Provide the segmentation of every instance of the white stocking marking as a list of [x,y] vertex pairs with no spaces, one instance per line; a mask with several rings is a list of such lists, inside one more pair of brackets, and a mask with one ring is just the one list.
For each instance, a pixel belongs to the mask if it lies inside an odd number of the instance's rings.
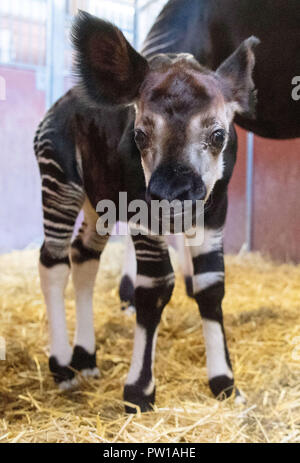
[[93,289],[99,265],[99,260],[94,259],[81,263],[72,263],[72,277],[75,290],[77,320],[74,344],[83,347],[89,354],[94,354],[95,350],[95,338],[93,322]]
[[50,336],[50,356],[55,356],[58,362],[62,366],[66,366],[71,362],[72,350],[68,338],[65,314],[64,297],[64,293],[68,280],[70,269],[68,265],[64,264],[59,264],[51,268],[47,268],[40,263],[39,267],[41,286],[44,296],[47,308]]
[[227,364],[225,351],[224,338],[222,330],[220,324],[216,321],[209,320],[207,319],[203,319],[203,329],[206,347],[207,367],[209,380],[217,376],[224,375],[230,378],[234,378],[231,370]]
[[122,272],[122,277],[126,275],[130,277],[133,284],[135,286],[137,267],[135,249],[130,235],[128,235],[126,239],[124,260]]
[[141,326],[137,324],[135,331],[134,346],[132,358],[131,365],[126,382],[126,385],[131,385],[136,383],[140,376],[143,366],[144,356],[146,345],[147,338],[146,335],[146,330]]

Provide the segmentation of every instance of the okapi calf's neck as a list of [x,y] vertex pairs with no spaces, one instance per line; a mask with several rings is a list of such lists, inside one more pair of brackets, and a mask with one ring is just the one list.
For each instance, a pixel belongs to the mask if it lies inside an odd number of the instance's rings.
[[[50,368],[56,381],[63,388],[75,384],[75,369],[86,375],[97,375],[92,308],[92,294],[100,257],[108,238],[96,233],[96,203],[103,198],[117,201],[117,193],[125,190],[130,198],[164,199],[181,201],[202,199],[209,205],[205,213],[205,235],[203,244],[192,247],[194,294],[202,317],[207,356],[207,364],[210,388],[216,396],[230,396],[234,388],[233,374],[226,343],[221,306],[224,293],[224,269],[222,239],[227,205],[227,187],[236,158],[236,136],[232,123],[235,112],[250,113],[254,110],[255,94],[251,75],[254,64],[253,48],[259,41],[253,37],[247,39],[214,73],[204,68],[190,55],[159,55],[147,60],[133,49],[118,28],[81,11],[73,26],[73,40],[77,53],[78,70],[82,80],[80,92],[77,86],[51,108],[38,129],[35,140],[35,150],[41,173],[45,240],[41,250],[40,263],[41,286],[46,300],[50,331]],[[174,276],[164,236],[142,235],[133,236],[137,267],[134,295],[137,319],[132,360],[124,391],[128,411],[135,411],[137,405],[143,411],[151,409],[155,398],[153,368],[158,328],[162,312],[171,297],[174,284]],[[64,308],[64,291],[70,272],[71,263],[76,300],[77,324],[73,350],[68,341]],[[77,238],[71,243],[75,220],[83,206],[85,218]]]

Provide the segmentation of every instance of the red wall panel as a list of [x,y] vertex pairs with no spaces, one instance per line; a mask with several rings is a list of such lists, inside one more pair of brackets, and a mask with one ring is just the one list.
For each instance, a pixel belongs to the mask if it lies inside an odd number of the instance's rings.
[[225,232],[225,252],[237,253],[241,248],[245,240],[246,198],[245,192],[246,178],[246,133],[243,129],[237,128],[238,140],[238,151],[237,160],[229,187],[229,198],[228,211]]
[[40,236],[42,231],[40,192],[40,180],[37,165],[33,151],[33,139],[36,128],[45,111],[45,93],[36,89],[36,76],[34,71],[0,67],[0,75],[6,80],[6,101],[0,101],[0,222],[0,252],[23,248]]
[[[278,260],[300,262],[300,139],[278,141],[255,137],[254,142],[253,227],[253,250],[257,250]],[[229,188],[229,206],[225,234],[225,251],[234,253],[238,252],[245,240],[246,212],[246,198],[245,194],[246,176],[246,132],[238,128],[239,145],[237,162]]]
[[254,249],[270,255],[276,259],[300,262],[300,139],[280,141],[267,140],[255,136],[254,151],[254,214],[253,245]]

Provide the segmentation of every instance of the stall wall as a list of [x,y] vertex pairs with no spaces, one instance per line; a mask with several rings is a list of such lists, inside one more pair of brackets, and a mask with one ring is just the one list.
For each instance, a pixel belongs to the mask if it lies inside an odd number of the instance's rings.
[[33,139],[36,128],[45,111],[45,93],[36,89],[36,72],[28,70],[0,67],[0,75],[6,80],[6,101],[0,101],[0,225],[0,252],[23,248],[39,238],[42,232],[41,220],[40,182],[37,165],[33,152]]
[[[42,221],[40,195],[40,181],[37,167],[33,152],[33,139],[36,128],[45,111],[45,93],[37,89],[36,72],[8,67],[0,67],[0,75],[5,78],[7,90],[6,101],[0,101],[0,135],[1,139],[0,154],[0,253],[16,249],[21,249],[31,244],[40,242],[42,235]],[[254,150],[253,248],[280,260],[291,260],[300,263],[300,209],[299,205],[300,191],[300,140],[274,141],[255,137]],[[227,252],[239,252],[245,241],[246,204],[245,191],[246,169],[246,132],[238,128],[239,146],[237,162],[229,190],[229,207],[226,227],[225,248]],[[71,79],[66,79],[65,88],[71,87]]]

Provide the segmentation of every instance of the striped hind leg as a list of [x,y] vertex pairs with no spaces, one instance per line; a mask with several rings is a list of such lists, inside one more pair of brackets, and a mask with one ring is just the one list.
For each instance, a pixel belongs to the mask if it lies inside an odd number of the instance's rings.
[[109,237],[98,236],[96,229],[96,224],[98,217],[87,200],[85,200],[84,209],[85,218],[78,235],[72,244],[71,248],[72,276],[75,291],[77,320],[72,361],[72,366],[76,371],[80,371],[85,376],[99,376],[99,371],[96,365],[96,350],[94,329],[93,322],[93,291],[101,254]]
[[[135,292],[136,314],[136,324],[133,353],[131,365],[126,382],[124,392],[124,400],[140,407],[141,411],[151,410],[153,404],[155,399],[155,382],[153,374],[153,370],[158,327],[163,309],[170,299],[174,285],[174,275],[169,256],[168,249],[163,237],[153,236],[134,236],[133,240],[135,248],[137,263],[137,275]],[[127,405],[125,409],[129,412],[135,412],[136,409]]]
[[50,340],[50,349],[49,368],[53,375],[55,382],[59,383],[62,389],[68,387],[74,378],[74,372],[69,368],[72,360],[72,349],[69,343],[65,315],[64,294],[70,272],[69,248],[76,219],[82,206],[84,198],[84,192],[81,185],[66,181],[64,173],[58,163],[51,159],[42,158],[39,160],[42,180],[42,193],[45,239],[40,254],[40,261],[39,268],[42,291],[46,302],[49,326]]
[[222,306],[222,302],[224,295],[224,267],[223,244],[223,230],[219,229],[205,228],[204,235],[204,243],[200,246],[190,246],[193,263],[194,272],[193,283],[194,297],[198,305],[203,321],[203,327],[206,349],[206,355],[209,384],[212,391],[215,396],[221,398],[230,396],[234,389],[234,382],[233,373],[227,346],[223,322]]

